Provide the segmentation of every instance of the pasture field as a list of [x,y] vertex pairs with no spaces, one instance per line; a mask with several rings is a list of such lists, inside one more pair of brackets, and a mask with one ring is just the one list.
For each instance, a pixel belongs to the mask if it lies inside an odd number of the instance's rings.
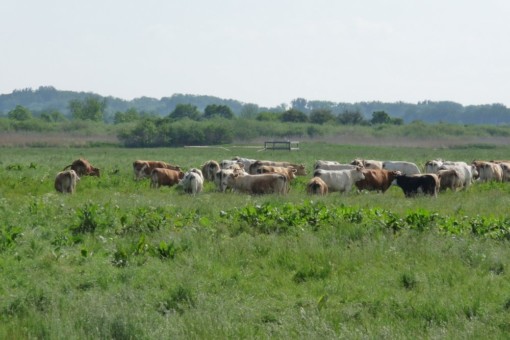
[[[386,193],[332,193],[324,198],[305,195],[305,184],[311,176],[297,178],[287,196],[256,196],[216,192],[213,183],[206,183],[204,192],[192,198],[175,188],[150,189],[148,180],[134,182],[131,163],[136,159],[161,160],[187,168],[200,166],[207,160],[229,159],[235,156],[259,159],[283,160],[306,164],[309,172],[317,159],[347,162],[356,157],[369,159],[413,161],[421,166],[431,158],[466,161],[510,158],[510,147],[483,145],[436,148],[339,145],[313,142],[300,144],[300,151],[263,151],[247,147],[129,149],[108,147],[86,148],[0,148],[0,338],[12,339],[27,338],[75,339],[88,338],[134,339],[179,338],[506,338],[510,331],[510,183],[475,183],[468,191],[440,193],[437,198],[421,197],[406,199],[400,189],[394,186]],[[74,195],[57,194],[52,186],[56,173],[82,156],[103,172],[100,178],[83,176]]]

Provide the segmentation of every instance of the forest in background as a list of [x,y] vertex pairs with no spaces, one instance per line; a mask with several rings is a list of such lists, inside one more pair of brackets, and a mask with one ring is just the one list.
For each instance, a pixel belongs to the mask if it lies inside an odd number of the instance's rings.
[[276,107],[262,107],[253,103],[244,103],[234,99],[224,99],[206,95],[176,94],[158,99],[147,97],[142,97],[128,100],[86,92],[65,91],[59,90],[51,86],[42,86],[36,89],[29,88],[16,90],[9,94],[0,94],[0,117],[5,116],[17,106],[22,106],[31,111],[34,116],[57,112],[66,117],[71,117],[70,101],[83,101],[91,97],[105,104],[103,120],[108,123],[114,122],[115,114],[119,112],[135,111],[143,115],[164,117],[174,111],[179,104],[188,104],[194,106],[202,113],[209,105],[227,106],[235,116],[245,118],[254,118],[262,112],[281,113],[293,109],[308,115],[315,111],[325,110],[336,116],[345,113],[358,113],[365,119],[370,119],[374,112],[385,111],[389,116],[399,119],[404,123],[419,121],[427,123],[435,123],[501,125],[510,124],[510,109],[502,104],[494,103],[490,104],[465,106],[451,101],[433,101],[425,100],[415,104],[403,102],[388,103],[376,101],[353,103],[345,103],[328,101],[310,100],[299,98],[292,100],[290,104],[283,103]]

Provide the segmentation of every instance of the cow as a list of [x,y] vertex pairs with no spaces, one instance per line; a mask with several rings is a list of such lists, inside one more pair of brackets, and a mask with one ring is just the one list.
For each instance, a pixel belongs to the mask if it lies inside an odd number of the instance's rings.
[[336,161],[318,160],[314,163],[314,169],[321,168],[322,166],[337,165],[341,164],[340,162]]
[[383,163],[382,161],[372,160],[368,160],[357,158],[350,162],[351,165],[359,166],[363,167],[367,169],[383,169]]
[[243,157],[236,156],[231,160],[238,162],[236,163],[241,163],[244,165],[244,169],[248,170],[251,164],[257,161],[256,160],[256,159],[243,158]]
[[150,175],[151,179],[150,188],[158,188],[162,186],[172,186],[178,184],[180,180],[184,177],[184,173],[180,170],[176,170],[163,168],[154,168]]
[[432,196],[437,197],[438,190],[440,185],[438,176],[435,174],[406,175],[405,175],[404,174],[400,175],[397,175],[395,179],[396,184],[402,189],[406,197],[414,197],[419,193],[423,193]]
[[191,168],[188,171],[188,172],[192,172],[197,174],[198,175],[202,178],[202,182],[204,180],[204,176],[201,170],[197,168]]
[[390,171],[382,169],[363,169],[362,171],[365,178],[355,183],[356,187],[361,191],[362,190],[375,191],[385,193],[392,184],[395,179],[397,175],[401,175],[400,171]]
[[363,174],[363,167],[358,167],[355,169],[347,170],[325,170],[319,169],[315,170],[313,176],[315,177],[319,177],[325,182],[328,187],[329,192],[337,191],[342,192],[350,192],[355,182],[362,180],[365,178]]
[[57,173],[54,184],[54,186],[57,192],[65,193],[69,193],[73,194],[75,191],[76,185],[80,178],[75,170],[65,170]]
[[236,160],[221,160],[219,164],[221,169],[228,169],[232,167],[233,166],[239,166],[237,165],[242,164],[245,165],[243,163]]
[[319,177],[313,177],[307,184],[307,193],[311,195],[318,195],[323,196],[328,194],[328,187],[326,183]]
[[505,183],[506,182],[510,181],[510,162],[502,162],[498,163],[502,170],[502,179]]
[[290,166],[288,167],[265,166],[264,166],[262,166],[258,168],[258,174],[269,173],[280,173],[286,175],[289,181],[290,181],[296,178],[296,172],[297,172],[296,168]]
[[336,164],[316,164],[315,166],[315,170],[319,169],[330,170],[346,170],[355,169],[356,167],[356,165],[348,164],[343,164],[340,163]]
[[478,177],[478,173],[474,165],[469,165],[465,162],[459,161],[443,161],[443,163],[439,169],[439,170],[452,169],[457,169],[459,173],[464,189],[468,189],[474,180],[474,179]]
[[482,182],[492,181],[496,181],[501,182],[503,179],[503,172],[500,164],[483,161],[473,161],[472,163],[476,168],[478,172],[478,180]]
[[168,163],[160,161],[153,161],[137,160],[133,162],[133,169],[135,177],[135,180],[139,180],[151,176],[153,169],[158,168],[170,169],[172,170],[181,171],[180,166],[172,165]]
[[202,165],[202,171],[204,179],[205,180],[210,181],[214,181],[214,178],[217,171],[220,170],[220,166],[218,162],[213,160],[208,161]]
[[281,162],[265,161],[257,160],[251,164],[248,170],[249,175],[250,174],[257,174],[257,171],[260,166],[264,166],[265,165],[269,166],[286,167],[291,166],[297,169],[296,174],[298,176],[306,176],[307,172],[305,166],[302,164],[296,164],[288,162]]
[[73,161],[73,163],[65,167],[62,171],[64,171],[70,168],[75,171],[78,176],[95,176],[100,177],[100,169],[92,166],[86,159],[80,158],[80,159]]
[[220,169],[220,170],[216,172],[214,181],[219,192],[224,192],[228,189],[232,189],[233,188],[228,185],[227,180],[228,175],[235,173],[236,173],[242,176],[247,174],[244,170],[234,169]]
[[412,175],[419,174],[421,173],[418,167],[415,163],[403,161],[384,161],[382,165],[382,168],[386,170],[392,170],[399,171],[403,174],[408,175]]
[[190,170],[184,174],[183,178],[179,181],[178,185],[182,187],[185,193],[195,195],[203,191],[203,186],[204,178],[199,174],[201,173]]
[[273,193],[285,195],[288,190],[288,181],[286,175],[274,173],[268,174],[248,175],[241,175],[237,173],[232,173],[227,176],[226,180],[228,186],[232,187],[235,192],[241,192],[251,194],[273,194]]
[[443,164],[443,160],[439,159],[432,159],[434,160],[430,160],[425,163],[424,172],[427,173],[436,173],[440,170],[439,169]]
[[457,191],[458,189],[462,189],[464,185],[463,181],[463,177],[461,173],[460,174],[460,169],[452,168],[450,169],[438,170],[437,173],[440,183],[440,190],[443,191],[449,189],[452,191]]

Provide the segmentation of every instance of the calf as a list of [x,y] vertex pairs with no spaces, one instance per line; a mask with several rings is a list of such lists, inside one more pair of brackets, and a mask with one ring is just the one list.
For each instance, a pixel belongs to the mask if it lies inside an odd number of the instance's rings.
[[319,177],[314,177],[308,182],[307,187],[307,193],[311,195],[319,195],[323,196],[327,194],[328,194],[328,187],[326,183]]
[[346,170],[325,170],[319,169],[314,171],[314,177],[320,177],[326,184],[330,192],[336,191],[343,192],[350,192],[355,182],[362,180],[365,178],[361,167],[357,167],[356,169]]
[[397,175],[395,180],[397,185],[402,189],[406,197],[414,197],[420,192],[436,197],[439,189],[439,177],[435,174],[424,174],[420,175]]
[[179,181],[178,185],[182,186],[185,193],[195,195],[203,191],[203,182],[204,180],[200,173],[189,170],[188,172],[184,174],[183,178]]
[[355,184],[359,191],[363,190],[376,191],[384,193],[392,184],[397,175],[401,175],[400,171],[391,171],[380,169],[363,169],[362,171],[365,178],[355,183]]
[[92,166],[86,159],[79,158],[81,159],[76,160],[71,164],[65,167],[63,170],[64,171],[70,168],[75,171],[78,176],[95,176],[100,177],[100,169]]
[[158,188],[163,185],[168,186],[172,186],[178,184],[180,180],[184,177],[184,173],[181,171],[163,168],[154,168],[151,173],[150,178],[151,176],[151,182],[150,184],[151,188]]
[[180,166],[172,165],[168,163],[160,161],[151,161],[137,160],[133,162],[133,169],[135,177],[135,180],[139,180],[145,177],[151,176],[153,170],[157,168],[171,169],[172,170],[181,171]]
[[227,182],[229,186],[233,188],[234,191],[247,193],[250,194],[269,194],[273,193],[282,194],[286,194],[288,190],[288,181],[286,176],[282,174],[270,173],[272,174],[246,175],[242,176],[237,173],[232,173],[227,176]]
[[71,194],[75,192],[76,184],[80,179],[78,175],[75,170],[65,170],[58,173],[55,179],[54,186],[57,191],[63,193],[71,193]]

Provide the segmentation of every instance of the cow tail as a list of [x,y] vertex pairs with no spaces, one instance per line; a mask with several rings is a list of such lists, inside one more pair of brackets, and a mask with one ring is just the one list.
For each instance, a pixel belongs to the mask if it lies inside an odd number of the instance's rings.
[[71,163],[69,166],[68,164],[65,168],[64,167],[62,171],[64,171],[71,167],[72,165]]

